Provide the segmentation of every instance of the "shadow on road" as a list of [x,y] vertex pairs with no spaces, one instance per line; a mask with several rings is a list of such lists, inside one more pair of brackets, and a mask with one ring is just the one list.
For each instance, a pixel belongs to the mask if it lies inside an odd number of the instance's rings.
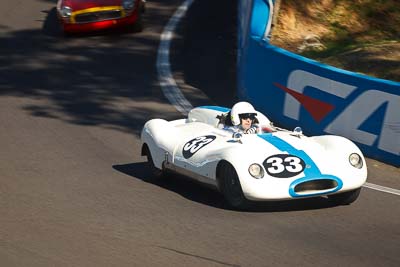
[[[209,188],[197,182],[176,174],[168,174],[167,177],[159,178],[153,176],[146,162],[141,162],[135,163],[117,165],[113,165],[113,169],[132,177],[176,193],[189,200],[209,206],[221,209],[232,210],[227,204],[221,194],[215,190]],[[248,212],[284,212],[310,210],[323,209],[334,207],[334,205],[325,198],[321,197],[316,198],[287,201],[261,202],[254,202]]]
[[[152,118],[177,119],[180,115],[167,101],[161,91],[155,67],[159,39],[159,35],[171,16],[178,1],[170,0],[169,4],[164,1],[150,1],[144,17],[145,30],[141,33],[132,33],[123,31],[82,35],[71,38],[64,37],[57,19],[56,8],[41,11],[43,18],[42,29],[12,30],[5,25],[0,25],[0,29],[4,29],[0,35],[0,96],[10,96],[23,98],[29,101],[20,107],[33,116],[51,118],[74,124],[97,126],[122,131],[139,135],[144,122]],[[173,59],[177,61],[177,68],[182,68],[187,82],[204,92],[217,104],[231,106],[235,97],[235,57],[234,53],[235,39],[234,35],[236,19],[236,5],[226,0],[216,5],[211,0],[194,2],[185,19],[179,24],[182,31],[175,34],[178,51],[185,53],[173,53]],[[189,99],[198,99],[196,91],[187,91],[184,95]],[[227,16],[220,16],[222,7]],[[54,0],[40,0],[55,3]]]
[[[186,15],[178,26],[176,31],[178,36],[172,44],[171,56],[173,62],[172,69],[178,72],[182,70],[184,80],[187,85],[200,89],[213,103],[224,106],[230,107],[237,101],[236,74],[237,24],[237,0],[204,0],[200,1],[194,1]],[[191,102],[196,106],[196,99],[188,96]]]
[[135,163],[119,165],[114,165],[113,168],[118,171],[132,177],[157,186],[176,193],[189,200],[200,203],[210,206],[220,208],[226,208],[224,201],[222,197],[219,193],[212,189],[200,185],[194,181],[190,180],[174,174],[168,174],[164,177],[158,178],[159,177],[154,177],[151,171],[146,162],[138,162],[140,163]]
[[[7,96],[23,98],[25,103],[19,107],[33,116],[51,118],[74,124],[97,126],[122,131],[139,135],[144,122],[152,118],[176,119],[179,113],[168,104],[160,89],[155,69],[156,53],[159,42],[159,33],[169,18],[173,9],[164,3],[152,1],[151,8],[146,11],[145,19],[145,30],[141,33],[132,33],[123,31],[85,35],[72,38],[64,38],[57,20],[55,7],[47,11],[42,11],[43,19],[42,29],[12,30],[5,25],[0,25],[1,32],[0,37],[0,97]],[[149,19],[156,16],[157,20]]]

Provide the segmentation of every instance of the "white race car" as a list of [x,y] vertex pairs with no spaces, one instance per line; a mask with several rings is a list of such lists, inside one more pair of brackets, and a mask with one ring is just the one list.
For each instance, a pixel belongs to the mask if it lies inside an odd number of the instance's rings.
[[257,134],[237,134],[223,129],[224,123],[228,123],[230,109],[217,106],[202,106],[194,108],[190,111],[187,118],[170,121],[159,119],[154,119],[147,121],[141,133],[142,147],[142,155],[147,156],[148,161],[156,176],[168,171],[173,171],[210,185],[218,189],[232,207],[240,209],[246,208],[253,201],[265,201],[307,198],[319,196],[326,196],[337,205],[346,205],[352,203],[358,198],[362,186],[367,180],[367,167],[362,153],[354,143],[344,137],[329,135],[308,137],[302,134],[301,128],[297,127],[292,131],[274,127],[268,118],[257,111],[257,118],[260,126]]

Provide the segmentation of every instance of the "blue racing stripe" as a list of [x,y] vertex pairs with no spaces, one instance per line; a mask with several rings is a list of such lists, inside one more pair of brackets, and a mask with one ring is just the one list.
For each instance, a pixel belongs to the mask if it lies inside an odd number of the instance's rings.
[[229,112],[230,110],[229,108],[218,106],[200,106],[199,108],[209,109],[222,112]]
[[344,183],[338,177],[330,175],[322,174],[315,162],[311,158],[305,151],[297,149],[282,139],[270,133],[266,134],[259,134],[258,136],[264,140],[271,144],[281,151],[289,154],[294,155],[304,160],[306,166],[304,170],[304,177],[297,179],[291,183],[289,190],[289,194],[293,197],[304,197],[309,196],[320,195],[317,193],[307,195],[301,194],[303,195],[298,194],[294,191],[294,187],[299,183],[307,181],[325,179],[329,179],[337,181],[338,185],[337,187],[328,192],[324,192],[322,195],[335,192],[341,189]]
[[283,152],[286,152],[291,155],[294,155],[302,159],[303,159],[306,164],[306,167],[304,171],[306,177],[311,176],[315,177],[321,175],[321,173],[319,169],[315,163],[310,157],[309,155],[302,150],[299,150],[295,148],[291,145],[282,139],[273,135],[274,134],[259,134],[258,136],[260,137],[274,146],[278,149]]

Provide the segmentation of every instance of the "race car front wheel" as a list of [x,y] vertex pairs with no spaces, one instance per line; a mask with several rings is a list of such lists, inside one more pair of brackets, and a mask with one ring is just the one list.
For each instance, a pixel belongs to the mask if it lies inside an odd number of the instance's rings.
[[249,206],[249,201],[245,197],[242,190],[238,176],[233,166],[227,162],[223,162],[221,168],[220,166],[218,177],[219,175],[219,180],[222,192],[225,198],[230,205],[231,206],[236,209],[247,209]]
[[356,201],[359,196],[361,189],[362,188],[359,188],[354,190],[342,193],[331,195],[328,196],[328,199],[334,203],[336,205],[348,205]]
[[141,13],[145,13],[141,10],[138,11],[138,16],[136,21],[133,25],[132,28],[132,32],[136,33],[138,32],[142,32],[144,28],[143,19],[143,14]]

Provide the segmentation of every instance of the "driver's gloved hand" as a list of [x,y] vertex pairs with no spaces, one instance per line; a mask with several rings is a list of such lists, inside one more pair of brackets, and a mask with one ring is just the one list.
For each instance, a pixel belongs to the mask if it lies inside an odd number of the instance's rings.
[[251,127],[243,132],[246,134],[253,134],[258,132],[258,127],[254,126]]

